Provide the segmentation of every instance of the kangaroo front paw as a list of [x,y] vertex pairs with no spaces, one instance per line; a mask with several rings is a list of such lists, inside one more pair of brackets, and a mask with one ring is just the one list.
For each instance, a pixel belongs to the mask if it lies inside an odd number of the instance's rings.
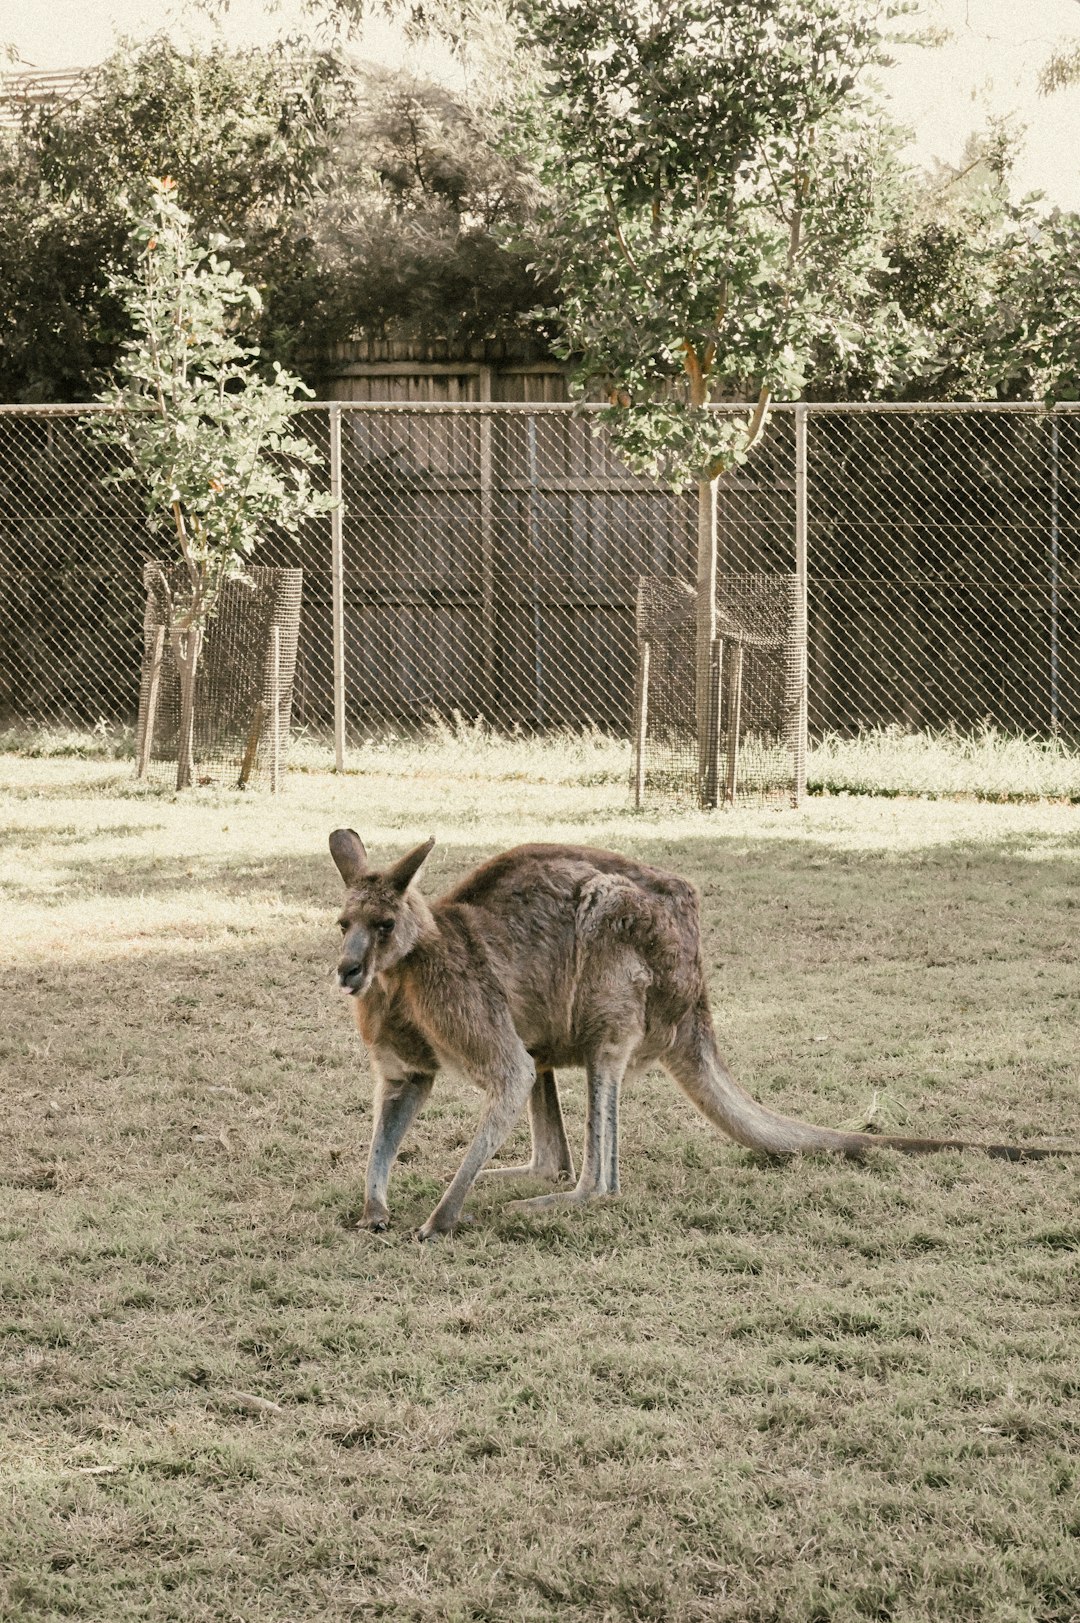
[[382,1233],[389,1227],[390,1219],[388,1209],[381,1207],[367,1206],[357,1226],[361,1229],[376,1233]]

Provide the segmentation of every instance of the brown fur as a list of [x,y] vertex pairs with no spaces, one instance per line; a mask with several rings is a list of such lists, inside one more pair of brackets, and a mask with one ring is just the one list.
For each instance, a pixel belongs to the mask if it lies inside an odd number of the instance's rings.
[[337,830],[330,837],[331,852],[349,891],[340,918],[344,939],[338,982],[355,997],[356,1019],[377,1070],[374,1129],[368,1164],[364,1223],[375,1230],[386,1227],[388,1178],[400,1144],[442,1065],[464,1071],[486,1095],[476,1134],[452,1183],[419,1233],[421,1240],[454,1227],[472,1183],[528,1107],[533,1156],[524,1171],[556,1180],[574,1177],[554,1072],[557,1066],[581,1065],[588,1075],[586,1129],[582,1174],[574,1189],[517,1204],[530,1208],[618,1193],[618,1103],[622,1077],[660,1063],[710,1121],[744,1146],[772,1155],[825,1150],[856,1157],[879,1145],[916,1153],[948,1148],[978,1148],[1013,1160],[1071,1152],[837,1131],[779,1115],[756,1102],[732,1079],[716,1047],[701,958],[697,891],[683,879],[614,853],[570,845],[521,845],[488,861],[430,906],[412,883],[434,843],[429,841],[383,871],[370,871],[362,842],[353,830]]

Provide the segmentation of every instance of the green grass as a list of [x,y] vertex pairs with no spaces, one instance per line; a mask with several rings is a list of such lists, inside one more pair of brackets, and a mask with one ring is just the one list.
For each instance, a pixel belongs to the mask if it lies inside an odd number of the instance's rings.
[[109,722],[103,719],[92,728],[61,723],[37,725],[15,724],[0,727],[0,755],[12,754],[30,758],[133,759],[135,751],[135,730],[129,724]]
[[970,795],[986,799],[1060,798],[1080,804],[1080,751],[1075,740],[1010,736],[989,725],[969,732],[954,729],[915,732],[893,727],[867,730],[849,739],[830,733],[813,744],[808,759],[808,782],[811,793],[825,793]]
[[[686,872],[704,891],[706,958],[722,1042],[740,1077],[772,1105],[813,1118],[992,1138],[1076,1142],[1080,816],[1070,805],[820,797],[801,810],[641,817],[627,807],[623,757],[604,741],[498,747],[455,738],[358,752],[349,776],[293,771],[281,797],[208,790],[179,798],[135,784],[125,761],[23,755],[0,758],[0,859],[4,1016],[0,1037],[0,1617],[114,1620],[665,1620],[1067,1623],[1080,1613],[1080,1381],[1077,1166],[1065,1160],[1017,1167],[964,1155],[769,1166],[724,1143],[660,1076],[628,1090],[621,1199],[580,1212],[524,1217],[507,1204],[530,1187],[480,1186],[457,1237],[420,1250],[410,1239],[459,1159],[477,1109],[468,1087],[442,1080],[398,1167],[388,1236],[356,1231],[371,1093],[367,1061],[331,981],[339,884],[324,845],[335,823],[357,826],[379,859],[436,832],[428,888],[446,885],[482,856],[521,838],[576,838],[619,847]],[[573,1137],[581,1133],[581,1079],[565,1086]]]
[[[837,794],[961,796],[993,800],[1059,799],[1080,804],[1080,750],[1075,739],[1013,736],[987,725],[972,731],[954,729],[912,731],[896,726],[868,729],[848,738],[832,732],[812,741],[808,757],[808,786],[810,794]],[[457,715],[451,722],[435,719],[415,732],[386,729],[375,739],[349,744],[346,770],[386,771],[406,780],[419,774],[449,778],[485,776],[496,780],[629,789],[633,753],[627,740],[593,730],[509,736]],[[0,728],[0,752],[32,758],[133,759],[134,729],[102,721],[92,730],[62,725]],[[291,742],[290,763],[295,770],[325,772],[333,761],[333,741],[324,734],[300,729]],[[672,785],[671,794],[688,794],[686,785]]]

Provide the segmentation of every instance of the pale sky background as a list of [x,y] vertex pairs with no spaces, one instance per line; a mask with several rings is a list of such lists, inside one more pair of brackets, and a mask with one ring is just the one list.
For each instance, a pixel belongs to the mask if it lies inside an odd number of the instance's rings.
[[[1080,0],[922,0],[925,21],[947,29],[952,38],[939,50],[904,49],[884,80],[898,121],[915,129],[914,155],[921,161],[957,162],[970,131],[984,126],[988,114],[1013,116],[1018,126],[1027,126],[1025,150],[1015,173],[1019,191],[1040,189],[1061,206],[1080,209],[1080,85],[1045,98],[1036,95],[1037,74],[1056,44],[1080,37]],[[0,0],[0,45],[14,45],[27,65],[45,70],[91,65],[107,53],[118,33],[141,37],[167,26],[176,38],[210,38],[214,27],[179,1],[154,4],[146,0]],[[233,43],[258,43],[290,27],[310,30],[299,0],[233,0],[220,30]],[[358,48],[364,57],[389,64],[402,60],[406,49],[394,28],[381,20],[374,22]],[[438,62],[426,64],[438,75]]]

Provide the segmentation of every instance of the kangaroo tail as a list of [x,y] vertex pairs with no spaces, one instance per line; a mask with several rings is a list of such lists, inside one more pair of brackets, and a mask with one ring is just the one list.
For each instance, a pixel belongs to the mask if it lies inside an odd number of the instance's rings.
[[1015,1161],[1075,1155],[1077,1150],[977,1143],[951,1138],[923,1138],[838,1130],[814,1125],[774,1112],[758,1102],[735,1081],[719,1052],[708,1011],[699,1007],[690,1013],[679,1026],[673,1047],[665,1058],[666,1067],[693,1104],[715,1126],[743,1146],[773,1156],[826,1151],[856,1158],[875,1148],[892,1148],[911,1155],[950,1149],[975,1149],[990,1156]]

